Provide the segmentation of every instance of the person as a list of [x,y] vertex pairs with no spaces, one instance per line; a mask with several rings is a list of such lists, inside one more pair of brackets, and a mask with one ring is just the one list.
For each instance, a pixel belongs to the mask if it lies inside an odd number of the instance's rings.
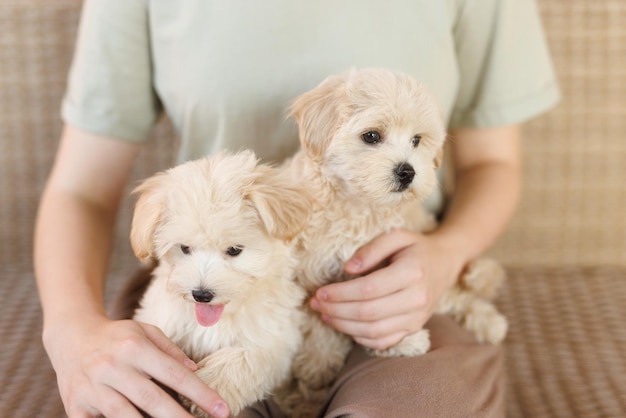
[[[381,236],[359,250],[345,267],[360,278],[320,288],[310,303],[331,326],[351,336],[359,344],[350,355],[323,410],[326,417],[351,416],[504,416],[504,372],[502,347],[478,343],[450,318],[431,314],[437,301],[471,260],[487,250],[503,230],[513,214],[520,192],[520,123],[552,107],[560,99],[557,84],[534,0],[441,1],[437,2],[398,0],[293,2],[284,0],[258,2],[85,0],[77,43],[62,111],[64,127],[58,153],[40,203],[35,236],[35,268],[44,314],[43,342],[58,377],[60,395],[69,416],[140,417],[142,411],[157,418],[189,416],[156,382],[189,398],[215,417],[229,416],[224,401],[193,374],[198,367],[156,328],[129,320],[111,320],[105,313],[103,290],[117,209],[131,169],[146,136],[161,113],[167,113],[181,138],[178,162],[226,149],[252,148],[265,161],[279,161],[294,152],[298,145],[295,123],[282,117],[290,101],[331,74],[353,67],[384,67],[409,73],[430,87],[440,101],[449,129],[448,160],[455,186],[449,197],[440,192],[430,200],[433,210],[446,209],[439,228],[428,234],[397,230]],[[385,348],[424,326],[431,331],[432,351],[420,357],[388,359],[367,357],[361,347]],[[243,416],[280,416],[269,400],[244,411]],[[373,274],[365,273],[384,259],[389,265]]]

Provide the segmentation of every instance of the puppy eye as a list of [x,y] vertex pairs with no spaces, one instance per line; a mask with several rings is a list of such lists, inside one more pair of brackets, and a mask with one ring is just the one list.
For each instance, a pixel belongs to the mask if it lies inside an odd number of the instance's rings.
[[419,145],[421,139],[421,135],[415,135],[412,139],[412,144],[415,148],[416,147]]
[[369,131],[361,135],[361,137],[362,141],[368,144],[376,144],[380,142],[381,138],[380,133],[376,131]]
[[191,253],[191,248],[189,246],[180,244],[180,248],[183,254],[188,255]]
[[227,248],[226,254],[232,257],[238,256],[242,251],[243,249],[242,247],[234,246]]

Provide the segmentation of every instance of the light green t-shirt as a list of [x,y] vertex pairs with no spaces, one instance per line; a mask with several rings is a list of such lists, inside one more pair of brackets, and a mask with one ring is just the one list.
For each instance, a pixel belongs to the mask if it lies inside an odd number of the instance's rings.
[[163,110],[169,115],[182,140],[178,161],[196,158],[223,149],[253,148],[264,161],[280,161],[298,148],[295,122],[285,119],[285,109],[296,96],[320,83],[326,76],[355,67],[384,67],[408,73],[429,86],[438,98],[450,127],[486,127],[521,122],[549,108],[558,101],[558,88],[534,0],[319,0],[304,2],[289,0],[88,0],[84,3],[78,41],[62,111],[64,121],[85,130],[130,141],[142,141]]

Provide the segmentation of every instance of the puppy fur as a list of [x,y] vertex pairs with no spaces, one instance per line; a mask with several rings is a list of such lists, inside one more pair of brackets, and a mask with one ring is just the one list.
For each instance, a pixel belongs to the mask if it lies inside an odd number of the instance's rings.
[[[294,281],[293,239],[308,219],[310,204],[303,192],[294,186],[282,170],[259,164],[251,151],[235,154],[222,153],[214,156],[186,163],[147,179],[135,191],[140,194],[135,210],[131,232],[131,244],[138,258],[144,261],[159,260],[159,265],[134,317],[137,320],[157,326],[199,365],[198,376],[221,395],[234,415],[250,404],[265,397],[286,377],[294,354],[301,341],[300,326],[304,316],[299,309],[305,293]],[[200,409],[186,402],[196,416],[207,416]],[[194,299],[194,291],[202,297],[200,302]]]
[[[302,149],[285,165],[294,178],[298,178],[315,199],[310,221],[298,236],[298,257],[297,280],[310,297],[321,285],[348,279],[343,270],[344,263],[363,245],[394,228],[403,228],[416,231],[426,231],[435,227],[435,220],[422,206],[422,201],[437,187],[436,170],[441,162],[446,129],[438,104],[426,87],[407,75],[381,69],[363,69],[329,77],[318,86],[297,98],[290,109],[298,125]],[[276,398],[279,404],[291,417],[315,417],[323,397],[341,367],[352,344],[350,339],[325,324],[304,303],[303,310],[307,315],[302,329],[304,341],[294,358],[291,380],[279,392]],[[503,339],[506,331],[506,321],[482,295],[491,296],[503,279],[503,273],[496,262],[484,261],[471,266],[466,276],[443,300],[438,312],[451,313],[482,340],[496,343]],[[406,337],[396,345],[385,350],[370,350],[372,354],[383,356],[411,356],[425,353],[430,347],[428,332],[423,330]]]

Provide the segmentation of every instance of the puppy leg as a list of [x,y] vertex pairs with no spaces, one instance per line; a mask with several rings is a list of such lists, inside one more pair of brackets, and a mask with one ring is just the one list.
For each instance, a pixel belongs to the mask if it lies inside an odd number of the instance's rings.
[[321,321],[316,314],[311,314],[303,329],[303,343],[294,357],[292,369],[294,377],[311,388],[316,389],[327,386],[332,383],[334,379],[344,364],[347,355],[352,346],[351,340],[345,335],[336,331]]
[[334,330],[320,320],[316,314],[309,312],[307,319],[302,328],[303,336],[303,343],[294,357],[292,367],[292,380],[276,394],[275,399],[279,406],[289,416],[300,418],[314,417],[318,415],[320,408],[325,401],[330,386],[343,366],[348,353],[352,346],[351,340],[346,336]]
[[488,342],[496,344],[502,341],[506,335],[508,327],[508,323],[505,317],[497,311],[496,307],[492,303],[477,296],[473,293],[457,285],[444,294],[437,308],[436,313],[445,314],[451,314],[454,319],[475,335],[476,339],[480,342]]
[[479,258],[470,263],[465,272],[460,276],[460,285],[472,293],[487,300],[493,300],[497,292],[502,286],[506,277],[506,272],[499,262],[490,258]]
[[382,357],[391,357],[414,356],[421,355],[427,352],[430,346],[429,330],[423,329],[415,333],[410,334],[405,337],[398,343],[388,349],[382,350],[367,349],[369,354]]
[[508,329],[508,322],[504,315],[500,314],[494,305],[482,299],[476,298],[469,306],[463,314],[460,322],[463,326],[474,334],[479,342],[488,342],[494,344],[498,344],[504,340]]
[[[266,396],[283,381],[289,369],[291,357],[282,347],[261,348],[257,346],[250,348],[224,348],[210,355],[198,363],[199,369],[196,373],[198,377],[221,396],[228,405],[232,415],[236,416],[241,410]],[[184,404],[188,406],[195,417],[209,417],[204,412],[187,400],[183,399]]]

